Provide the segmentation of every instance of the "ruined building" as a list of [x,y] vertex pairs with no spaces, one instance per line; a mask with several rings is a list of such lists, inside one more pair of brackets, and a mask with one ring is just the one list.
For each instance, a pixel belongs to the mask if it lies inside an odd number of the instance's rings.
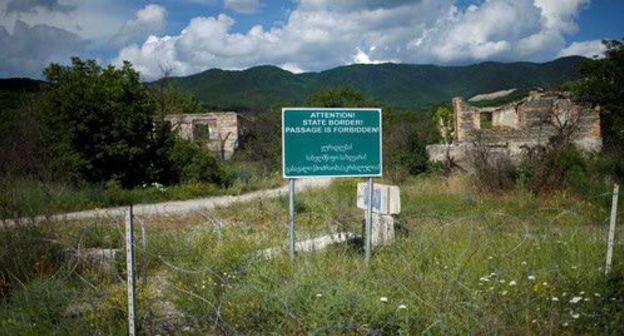
[[174,114],[165,116],[165,120],[171,123],[172,129],[179,136],[183,138],[197,141],[204,144],[213,152],[216,157],[223,159],[230,159],[239,144],[239,139],[244,129],[244,125],[245,121],[242,116],[234,112],[209,112],[211,113],[191,114]]
[[427,149],[430,161],[445,161],[448,155],[459,166],[465,168],[469,165],[470,154],[477,146],[487,148],[493,152],[507,155],[513,159],[518,158],[532,149],[544,148],[558,140],[569,140],[585,152],[597,152],[601,150],[602,144],[599,109],[573,103],[568,93],[531,91],[526,98],[503,106],[478,108],[467,103],[460,97],[453,98],[454,124],[452,143],[429,145]]

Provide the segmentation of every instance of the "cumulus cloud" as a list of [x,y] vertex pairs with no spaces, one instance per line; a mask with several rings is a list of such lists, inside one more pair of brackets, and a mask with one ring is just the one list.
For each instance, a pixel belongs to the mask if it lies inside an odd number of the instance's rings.
[[452,0],[299,0],[296,7],[289,12],[285,23],[266,29],[261,26],[255,26],[245,32],[234,32],[235,19],[223,14],[212,17],[196,17],[176,36],[150,36],[144,43],[129,46],[121,50],[113,62],[119,63],[126,58],[139,67],[148,79],[157,76],[162,64],[166,64],[178,74],[183,75],[213,67],[239,69],[261,64],[275,64],[298,71],[314,71],[351,63],[377,63],[390,60],[398,62],[452,64],[489,60],[509,61],[520,60],[547,60],[556,55],[565,45],[565,36],[574,33],[578,29],[576,21],[579,12],[588,5],[588,0],[487,0],[460,10]]
[[110,44],[114,46],[119,46],[126,45],[128,42],[146,38],[148,36],[162,31],[166,26],[166,22],[167,12],[165,8],[159,5],[151,4],[146,6],[138,11],[135,18],[126,22],[121,28],[118,33],[113,36],[110,41]]
[[606,49],[605,45],[599,40],[594,40],[590,41],[574,42],[573,43],[558,53],[558,57],[571,56],[576,55],[591,58],[595,56],[600,57],[598,58],[604,57],[604,53]]
[[258,11],[260,7],[260,0],[225,0],[224,3],[225,8],[233,10],[239,13],[248,14],[252,14]]
[[12,0],[7,3],[6,9],[6,13],[8,14],[16,12],[18,13],[29,12],[34,12],[39,8],[48,10],[49,11],[53,11],[68,12],[75,9],[75,6],[63,4],[56,0]]
[[4,28],[0,26],[0,76],[27,76],[38,77],[41,73],[39,72],[51,62],[65,63],[70,57],[82,52],[87,46],[88,42],[75,34],[61,29],[45,25],[36,25],[31,27],[23,22],[18,20],[12,34]]

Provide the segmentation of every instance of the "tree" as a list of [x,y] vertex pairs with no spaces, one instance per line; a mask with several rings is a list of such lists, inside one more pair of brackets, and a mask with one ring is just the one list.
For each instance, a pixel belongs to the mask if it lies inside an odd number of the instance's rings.
[[601,112],[601,123],[605,148],[618,154],[624,154],[624,120],[624,40],[606,40],[602,43],[607,47],[603,58],[586,59],[581,65],[580,72],[584,78],[572,84],[572,90],[577,101],[585,102],[600,106]]
[[367,97],[360,91],[348,86],[340,86],[333,88],[320,90],[315,93],[306,100],[306,105],[313,107],[325,107],[329,108],[336,107],[371,107],[379,105],[375,101]]
[[50,84],[44,95],[41,107],[41,119],[46,129],[45,139],[54,156],[52,164],[54,169],[66,172],[71,178],[99,182],[115,179],[125,186],[133,186],[144,182],[157,181],[170,174],[167,156],[174,142],[168,125],[155,119],[156,106],[145,86],[140,83],[139,73],[134,70],[128,61],[119,68],[110,65],[103,68],[93,60],[84,61],[78,58],[72,58],[70,66],[52,64],[45,69],[44,74]]

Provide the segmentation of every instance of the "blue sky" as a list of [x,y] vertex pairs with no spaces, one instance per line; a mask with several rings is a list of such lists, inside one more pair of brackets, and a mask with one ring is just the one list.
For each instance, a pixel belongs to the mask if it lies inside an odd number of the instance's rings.
[[601,39],[624,38],[624,0],[273,0],[147,0],[123,1],[101,0],[0,0],[0,77],[24,76],[41,77],[41,72],[49,62],[67,63],[71,55],[96,59],[103,64],[120,64],[125,60],[130,60],[146,80],[158,78],[165,69],[176,75],[188,75],[212,68],[241,69],[263,64],[272,64],[293,72],[319,71],[346,64],[395,62],[427,64],[467,64],[488,61],[530,61],[541,62],[568,55],[592,56],[602,53]]

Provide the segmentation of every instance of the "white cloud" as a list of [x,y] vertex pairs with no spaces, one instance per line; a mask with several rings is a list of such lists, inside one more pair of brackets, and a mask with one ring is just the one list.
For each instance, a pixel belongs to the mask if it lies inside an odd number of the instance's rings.
[[138,11],[135,18],[126,22],[124,26],[111,38],[110,43],[114,46],[121,46],[138,39],[143,39],[152,34],[158,33],[164,30],[166,23],[167,12],[165,8],[159,5],[150,4],[146,6]]
[[113,63],[128,59],[143,70],[148,79],[158,75],[161,62],[174,65],[176,74],[182,75],[215,67],[233,69],[239,69],[261,64],[277,64],[286,69],[313,71],[356,62],[372,63],[390,60],[398,62],[452,64],[489,60],[509,61],[520,60],[549,60],[565,47],[565,37],[577,31],[576,19],[580,11],[587,6],[589,0],[487,0],[479,5],[472,5],[463,10],[458,9],[453,0],[343,0],[339,1],[321,0],[299,0],[293,10],[289,12],[285,23],[266,29],[260,26],[254,26],[246,32],[234,32],[235,19],[223,14],[212,17],[195,17],[178,35],[169,37],[151,37],[141,45],[133,45],[121,50]]
[[225,0],[224,3],[225,8],[233,10],[239,13],[248,14],[252,14],[258,11],[261,5],[260,0]]
[[605,45],[599,40],[593,40],[591,41],[573,42],[573,43],[558,53],[558,57],[577,55],[592,58],[590,57],[598,56],[599,58],[604,57],[604,53],[606,49]]

